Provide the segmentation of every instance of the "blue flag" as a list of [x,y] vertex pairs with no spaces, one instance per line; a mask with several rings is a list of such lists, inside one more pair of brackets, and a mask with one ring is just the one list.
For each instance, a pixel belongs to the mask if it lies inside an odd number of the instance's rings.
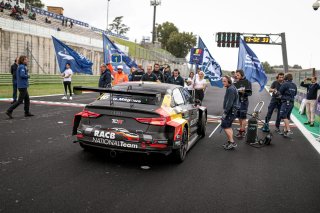
[[216,86],[222,88],[223,86],[221,78],[222,74],[221,68],[220,66],[212,56],[208,49],[200,37],[199,38],[198,47],[204,50],[203,55],[203,60],[202,65],[200,65],[201,70],[205,73],[205,77],[210,80],[211,86]]
[[267,83],[267,77],[263,68],[263,67],[258,58],[255,54],[249,47],[244,40],[240,38],[240,43],[238,59],[238,69],[242,69],[244,72],[246,77],[249,81],[253,83],[255,82],[259,83],[260,87],[260,92],[262,91]]
[[88,59],[79,53],[75,51],[65,44],[59,40],[52,36],[53,42],[55,49],[58,62],[60,70],[61,73],[65,71],[65,67],[67,63],[69,63],[73,72],[77,73],[81,73],[88,74],[92,75],[92,67],[93,63]]
[[102,34],[103,38],[103,43],[104,57],[104,61],[106,64],[110,63],[115,68],[119,65],[123,65],[124,67],[124,71],[127,73],[129,73],[130,68],[133,67],[137,67],[137,64],[128,56],[117,47],[105,34]]

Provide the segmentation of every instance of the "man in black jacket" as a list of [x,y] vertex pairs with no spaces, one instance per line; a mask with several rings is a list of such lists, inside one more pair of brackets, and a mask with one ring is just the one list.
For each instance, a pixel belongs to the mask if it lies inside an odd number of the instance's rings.
[[180,73],[178,69],[174,69],[173,74],[171,77],[169,77],[166,83],[171,84],[179,85],[183,87],[184,87],[184,80],[180,75]]
[[10,103],[12,104],[16,102],[17,100],[17,83],[16,74],[18,67],[18,58],[19,60],[18,56],[15,60],[14,64],[11,65],[11,71],[10,69],[12,77],[13,91],[13,101]]
[[[316,105],[317,101],[317,93],[320,88],[320,86],[317,82],[317,77],[313,76],[315,77],[303,79],[305,80],[301,82],[300,86],[307,88],[306,103],[306,113],[308,118],[308,122],[304,123],[305,125],[309,125],[308,124],[312,127],[314,127],[314,122]],[[310,81],[309,83],[305,83],[308,81]]]
[[249,101],[248,97],[252,95],[252,86],[250,81],[246,79],[245,75],[243,70],[237,70],[236,73],[237,82],[234,84],[238,91],[239,95],[240,108],[237,114],[237,118],[239,119],[240,127],[239,131],[236,136],[237,138],[241,138],[245,137],[246,132],[245,132],[248,107],[249,105]]
[[130,81],[141,81],[143,75],[145,74],[143,69],[139,69],[139,67],[137,70],[132,73],[132,80]]
[[101,74],[99,80],[99,84],[97,85],[101,88],[107,88],[111,87],[111,80],[112,82],[111,74],[110,70],[107,69],[107,65],[103,63],[102,65],[101,63],[100,70]]
[[157,77],[152,71],[152,67],[153,66],[149,65],[147,67],[147,72],[143,75],[141,80],[143,81],[158,82],[159,82],[158,78]]
[[228,150],[233,149],[238,146],[237,145],[234,140],[233,135],[232,124],[234,120],[236,117],[236,112],[238,108],[238,104],[239,98],[238,92],[236,88],[232,83],[232,79],[228,76],[225,76],[221,79],[223,84],[226,89],[226,91],[223,103],[223,112],[221,124],[221,128],[224,129],[228,139],[227,143],[223,145],[224,149]]
[[160,70],[160,66],[157,62],[155,65],[154,63],[154,68],[153,72],[157,77],[158,80],[162,83],[166,82],[164,81],[164,77],[161,71]]

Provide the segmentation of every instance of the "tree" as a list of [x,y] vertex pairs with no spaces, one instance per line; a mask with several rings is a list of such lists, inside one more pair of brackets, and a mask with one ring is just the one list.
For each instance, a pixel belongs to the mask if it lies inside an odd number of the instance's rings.
[[26,2],[28,5],[40,8],[42,8],[46,5],[43,4],[41,0],[26,0]]
[[268,74],[270,73],[274,73],[274,70],[267,61],[265,62],[263,62],[261,63],[265,72]]
[[170,37],[167,43],[167,50],[175,56],[175,57],[180,58],[185,58],[189,52],[191,48],[195,46],[196,44],[196,36],[191,33],[184,32],[182,33],[176,32],[172,32],[170,35]]
[[165,22],[165,23],[158,25],[157,30],[157,37],[159,41],[161,44],[162,48],[168,50],[168,41],[170,37],[171,33],[175,32],[179,32],[177,27],[172,23],[168,22]]
[[120,17],[115,17],[115,19],[114,19],[112,24],[108,25],[112,28],[110,30],[119,35],[124,35],[131,29],[128,26],[122,23],[123,19],[123,16],[118,16]]

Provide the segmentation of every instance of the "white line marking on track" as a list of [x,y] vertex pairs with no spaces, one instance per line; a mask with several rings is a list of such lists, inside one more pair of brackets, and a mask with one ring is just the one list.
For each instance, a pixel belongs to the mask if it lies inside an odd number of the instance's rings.
[[210,135],[209,138],[213,137],[212,136],[217,130],[221,125],[221,122],[213,131]]

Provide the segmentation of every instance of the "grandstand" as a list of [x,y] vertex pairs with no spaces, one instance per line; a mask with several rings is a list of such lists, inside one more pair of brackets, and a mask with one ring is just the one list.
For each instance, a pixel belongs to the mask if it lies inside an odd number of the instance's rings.
[[[94,64],[93,69],[95,75],[99,74],[99,65],[103,62],[102,39],[102,30],[92,27],[84,22],[79,21],[66,17],[62,18],[69,19],[68,26],[62,26],[62,20],[57,18],[57,14],[53,14],[47,11],[36,8],[36,20],[29,19],[28,14],[22,14],[23,20],[20,21],[15,18],[10,16],[11,10],[3,10],[0,14],[0,73],[8,73],[10,65],[12,64],[16,56],[24,54],[32,59],[29,65],[30,72],[34,74],[59,74],[54,48],[52,43],[51,36],[55,36],[66,43],[71,47],[91,60]],[[162,50],[153,49],[149,50],[144,48],[138,44],[125,40],[126,38],[122,36],[117,36],[113,34],[111,38],[124,52],[128,52],[137,62],[145,65],[151,63],[157,62],[162,64],[167,63],[182,70],[188,70],[185,64],[185,59],[177,59],[169,53]],[[72,29],[69,25],[71,19],[73,23]],[[51,23],[46,23],[46,18],[49,18]],[[31,9],[35,13],[35,8]]]

